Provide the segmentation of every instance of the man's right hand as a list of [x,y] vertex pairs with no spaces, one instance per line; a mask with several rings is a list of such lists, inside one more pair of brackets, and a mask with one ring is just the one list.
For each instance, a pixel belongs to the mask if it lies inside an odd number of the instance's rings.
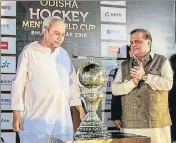
[[136,85],[138,85],[139,81],[138,79],[133,77],[133,83]]
[[121,124],[120,120],[114,120],[114,124],[115,122],[116,127],[120,129],[121,128]]
[[21,111],[15,110],[13,112],[13,129],[15,132],[19,132],[21,130],[25,130],[23,128],[23,124],[22,119],[20,113],[20,112]]

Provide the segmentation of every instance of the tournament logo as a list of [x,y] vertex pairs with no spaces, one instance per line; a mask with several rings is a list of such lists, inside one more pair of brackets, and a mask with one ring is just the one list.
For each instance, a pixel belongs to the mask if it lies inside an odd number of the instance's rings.
[[113,30],[107,30],[107,34],[119,34],[120,32],[121,31]]
[[122,14],[120,13],[114,13],[106,12],[105,15],[105,17],[112,17],[117,18],[118,17],[122,17]]
[[6,141],[1,137],[1,141],[2,143],[6,143],[8,142],[4,142]]
[[11,10],[11,6],[7,5],[2,5],[1,8],[3,10]]
[[10,26],[8,25],[10,24],[4,23],[5,24],[1,23],[1,28],[8,29],[9,29]]
[[6,60],[4,63],[1,63],[1,68],[9,68],[10,63]]
[[10,80],[1,80],[1,85],[11,85],[12,81]]
[[4,41],[1,41],[1,49],[8,50],[8,42]]
[[115,53],[120,54],[120,47],[118,46],[108,46],[108,53]]

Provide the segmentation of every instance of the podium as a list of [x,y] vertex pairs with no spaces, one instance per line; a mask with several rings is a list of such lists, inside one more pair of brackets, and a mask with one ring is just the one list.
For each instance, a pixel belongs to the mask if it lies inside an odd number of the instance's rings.
[[118,132],[113,132],[111,133],[112,137],[113,138],[106,139],[96,138],[81,140],[69,141],[64,142],[66,143],[150,143],[151,141],[150,142],[150,137],[142,136],[131,134],[122,133]]

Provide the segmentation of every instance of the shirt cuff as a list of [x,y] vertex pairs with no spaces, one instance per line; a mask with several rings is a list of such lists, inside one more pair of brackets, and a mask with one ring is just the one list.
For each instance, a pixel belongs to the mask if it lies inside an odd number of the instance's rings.
[[22,105],[11,105],[11,110],[13,110],[24,111],[24,106]]
[[126,80],[124,81],[127,82],[126,86],[131,88],[132,89],[133,89],[138,86],[134,84],[133,80],[128,80],[130,81]]
[[150,83],[151,83],[154,76],[155,75],[148,74],[147,76],[147,80],[144,82],[150,85]]

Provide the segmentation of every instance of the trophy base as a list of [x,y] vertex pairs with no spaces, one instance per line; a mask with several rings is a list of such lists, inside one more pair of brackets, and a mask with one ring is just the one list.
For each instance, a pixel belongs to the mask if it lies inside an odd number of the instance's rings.
[[[107,138],[111,138],[111,134],[106,130],[107,131],[103,130],[105,131],[98,131],[94,132],[96,131],[93,132],[89,131],[85,131],[83,132],[77,131],[74,136],[75,139],[91,139],[100,138],[104,139]],[[90,130],[92,129],[90,128],[89,128]]]
[[96,138],[111,138],[111,134],[107,131],[107,127],[104,124],[95,113],[92,119],[89,112],[85,119],[86,120],[82,121],[74,136],[76,140],[77,139],[81,139]]
[[76,135],[73,137],[77,140],[80,139],[78,140],[89,139],[91,140],[92,139],[107,139],[111,138],[111,135],[110,134],[106,135],[99,135],[101,134],[94,135],[96,134],[90,135],[91,134],[87,135]]

